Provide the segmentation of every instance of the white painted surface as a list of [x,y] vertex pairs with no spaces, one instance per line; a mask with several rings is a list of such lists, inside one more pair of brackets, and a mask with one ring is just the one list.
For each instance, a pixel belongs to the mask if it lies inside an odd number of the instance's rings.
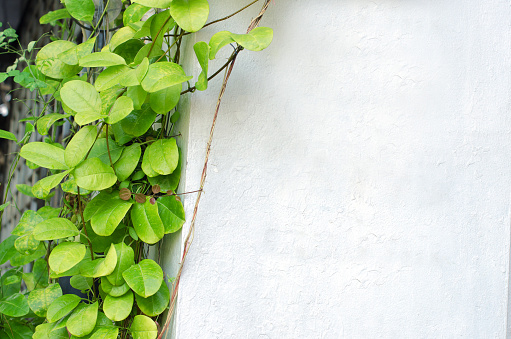
[[[261,23],[275,29],[273,46],[262,52],[243,51],[237,62],[223,102],[213,144],[205,192],[199,211],[195,238],[181,282],[176,329],[176,338],[504,338],[506,333],[511,161],[511,27],[511,6],[508,1],[456,1],[276,0]],[[187,134],[188,161],[184,191],[198,189],[209,130],[221,80],[216,79],[207,93],[193,93],[189,119],[181,130]],[[225,25],[208,28],[195,39],[208,41],[214,31],[226,29],[242,33],[258,10],[253,8]],[[211,18],[219,18],[242,6],[238,0],[212,2]],[[195,196],[184,199],[190,219]],[[226,46],[217,65],[223,63],[231,50]]]

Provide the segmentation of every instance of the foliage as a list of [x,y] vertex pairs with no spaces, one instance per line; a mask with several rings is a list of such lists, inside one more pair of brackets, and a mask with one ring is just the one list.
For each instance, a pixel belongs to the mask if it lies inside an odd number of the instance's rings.
[[[197,90],[206,90],[209,81],[228,65],[232,58],[218,71],[208,78],[209,63],[222,47],[233,43],[236,54],[243,49],[259,51],[270,45],[273,34],[272,29],[260,27],[245,35],[222,31],[214,34],[209,42],[201,41],[194,45],[195,58],[201,70],[192,88],[189,82],[195,76],[186,74],[181,65],[181,45],[186,36],[208,25],[209,5],[207,0],[107,0],[98,8],[93,0],[66,0],[63,8],[46,14],[40,20],[41,25],[49,23],[59,28],[59,34],[50,35],[51,42],[33,41],[25,49],[13,47],[19,37],[11,27],[0,32],[0,47],[18,54],[17,62],[0,75],[0,82],[10,78],[21,86],[37,93],[42,109],[21,121],[26,127],[26,133],[19,141],[12,132],[0,130],[0,138],[16,142],[20,149],[10,173],[22,157],[30,168],[45,167],[47,174],[32,187],[24,184],[15,185],[20,192],[45,201],[47,205],[36,211],[25,211],[11,235],[0,244],[0,265],[10,261],[10,267],[0,278],[0,338],[68,338],[68,332],[74,337],[101,338],[157,338],[159,318],[169,305],[169,288],[157,257],[147,257],[148,248],[160,242],[166,234],[178,231],[185,222],[184,208],[175,192],[179,183],[181,168],[180,150],[171,132],[179,116],[176,108],[182,95]],[[71,285],[82,292],[85,298],[63,292],[58,280],[69,276]],[[60,143],[55,137],[55,128],[67,122],[71,125],[71,134]],[[58,189],[66,193],[58,207],[51,207],[49,201]],[[46,137],[42,142],[28,142],[34,132]],[[11,202],[6,200],[10,186],[11,176],[0,212]],[[22,270],[24,265],[30,265],[30,272]]]

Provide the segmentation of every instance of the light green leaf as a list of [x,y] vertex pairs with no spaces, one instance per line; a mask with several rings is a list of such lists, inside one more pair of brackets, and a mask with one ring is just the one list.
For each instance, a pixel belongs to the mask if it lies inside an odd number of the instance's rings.
[[161,219],[164,224],[165,228],[165,233],[173,233],[177,231],[182,227],[185,222],[185,212],[182,203],[174,196],[164,196],[157,199],[158,211]]
[[[31,186],[24,184],[16,184],[16,189],[21,193],[30,197],[35,198],[35,197],[32,193],[32,186]],[[26,162],[29,163],[29,161]]]
[[134,143],[124,149],[120,158],[114,165],[115,172],[119,181],[123,181],[127,179],[133,172],[136,168],[139,160],[141,156],[141,149],[140,144]]
[[8,131],[2,130],[0,130],[0,138],[11,140],[17,142],[17,140],[14,134]]
[[89,277],[96,278],[108,275],[112,273],[115,268],[117,261],[117,255],[113,244],[111,244],[110,248],[105,258],[98,259],[91,261],[85,262],[80,265],[80,274],[85,277]]
[[37,129],[40,135],[47,135],[49,130],[56,121],[69,117],[71,114],[50,113],[45,115],[39,119],[37,121]]
[[36,251],[38,247],[40,242],[36,240],[35,240],[32,233],[28,233],[18,237],[15,242],[15,247],[18,252],[23,254],[28,255],[35,252]]
[[209,59],[211,60],[215,59],[215,57],[218,51],[223,47],[233,42],[235,42],[233,38],[232,37],[232,33],[227,31],[222,31],[214,34],[210,40],[209,45],[210,48],[209,53]]
[[150,318],[146,316],[142,315],[135,316],[130,329],[133,339],[156,339],[158,332],[157,327],[154,321]]
[[187,76],[180,65],[170,62],[159,62],[150,65],[148,71],[143,80],[141,84],[144,89],[145,90],[150,93],[156,92],[162,89],[179,84],[180,84],[189,80],[194,77]]
[[45,255],[46,254],[46,250],[42,242],[41,244],[40,242],[39,246],[35,252],[29,255],[25,255],[20,253],[16,251],[16,253],[10,258],[10,262],[11,266],[23,266]]
[[138,52],[135,57],[133,63],[136,64],[140,64],[144,58],[152,59],[156,60],[162,56],[165,52],[161,49],[161,46],[158,46],[150,44],[145,44]]
[[28,299],[28,303],[30,308],[37,316],[42,317],[46,317],[47,311],[49,306],[58,298],[62,296],[62,291],[60,285],[57,283],[49,285],[46,289],[38,289],[34,290],[29,294]]
[[208,18],[209,14],[209,4],[207,0],[173,0],[171,3],[169,8],[172,16],[176,21],[179,26],[186,31],[191,32],[195,32],[201,29],[205,24]]
[[114,53],[105,51],[103,52],[98,52],[90,54],[84,57],[79,60],[79,65],[82,67],[105,67],[119,65],[126,65],[126,61],[120,56]]
[[150,153],[146,150],[144,153],[141,167],[144,174],[145,173],[149,178],[159,176],[159,174],[153,170],[150,164]]
[[83,111],[85,112],[80,112],[75,115],[75,122],[80,126],[82,126],[106,117],[106,115],[104,115],[99,112],[87,111]]
[[46,260],[45,260],[41,258],[35,261],[32,268],[32,272],[34,279],[35,284],[35,288],[44,288],[48,286],[48,266]]
[[149,244],[154,244],[164,237],[164,225],[158,214],[158,208],[156,202],[154,205],[150,203],[149,197],[146,197],[146,202],[142,204],[138,203],[134,204],[130,213],[134,227],[139,238],[143,241]]
[[157,115],[157,113],[152,110],[149,104],[144,104],[141,110],[135,110],[126,117],[120,122],[121,126],[125,133],[132,135],[137,137],[142,135],[147,132],[154,122]]
[[37,53],[36,62],[37,67],[41,73],[51,78],[62,79],[71,77],[77,74],[81,69],[81,67],[69,65],[62,62],[58,57],[59,54],[68,50],[76,46],[74,43],[64,40],[57,40],[46,45]]
[[27,300],[24,295],[19,293],[15,293],[10,295],[5,299],[0,301],[0,313],[1,313],[10,317],[20,317],[28,314],[30,310]]
[[46,316],[49,322],[51,323],[61,319],[62,318],[77,307],[81,300],[79,296],[72,294],[67,294],[59,297],[51,303],[52,304],[48,307]]
[[98,315],[98,302],[88,305],[82,304],[78,307],[77,307],[73,313],[69,318],[66,325],[69,332],[70,333],[75,336],[82,337],[92,332],[95,327],[97,321]]
[[115,297],[108,295],[105,300],[103,305],[103,309],[105,313],[108,318],[114,321],[121,321],[125,319],[130,315],[133,305],[134,300],[133,293],[129,291],[121,297]]
[[273,29],[266,27],[257,27],[247,34],[232,34],[232,38],[240,45],[245,48],[252,51],[260,51],[268,47],[272,41],[273,37]]
[[28,255],[36,251],[40,243],[34,237],[33,233],[34,229],[38,224],[44,220],[41,216],[40,216],[34,211],[28,209],[22,216],[18,224],[11,233],[20,237],[15,240],[14,245],[17,251],[23,254]]
[[90,83],[78,80],[74,80],[66,83],[60,91],[61,97],[65,104],[74,111],[79,112],[101,112],[101,99],[98,92],[96,90]]
[[144,259],[139,264],[135,265],[124,271],[123,276],[126,282],[135,293],[145,298],[155,294],[160,288],[163,281],[163,272],[160,266],[154,261],[150,259]]
[[33,336],[33,339],[69,339],[69,336],[67,331],[66,328],[55,328],[55,324],[49,323],[44,323],[39,325],[35,328],[36,330]]
[[101,209],[103,205],[107,204],[108,202],[118,196],[118,192],[116,192],[108,193],[104,191],[102,192],[101,192],[90,201],[85,208],[83,212],[84,217],[84,221],[88,221]]
[[116,85],[99,93],[102,101],[102,107],[101,111],[105,119],[108,115],[108,113],[113,105],[117,99],[118,98],[124,94],[125,90],[121,85]]
[[73,18],[81,21],[92,22],[95,10],[95,8],[93,0],[66,0],[65,3],[66,7]]
[[93,229],[96,234],[104,237],[109,236],[114,233],[117,227],[124,217],[130,208],[132,204],[132,202],[121,200],[118,195],[109,199],[104,205],[100,207],[91,219],[91,225]]
[[134,4],[130,5],[125,11],[123,15],[123,24],[126,26],[131,23],[137,22],[137,21],[141,20],[145,13],[147,13],[151,8],[149,7],[134,3]]
[[5,203],[0,205],[0,212],[1,212],[10,205],[10,201],[9,201]]
[[65,160],[66,164],[70,167],[74,167],[80,163],[84,158],[87,153],[93,145],[96,139],[97,132],[97,128],[94,126],[85,126],[76,133],[66,147],[65,152]]
[[118,336],[119,328],[111,326],[107,327],[99,327],[89,339],[116,339]]
[[63,19],[70,18],[70,15],[67,9],[63,8],[64,9],[60,9],[53,11],[51,11],[44,15],[39,19],[39,23],[42,25],[47,24],[54,21]]
[[148,316],[154,317],[164,312],[169,304],[170,299],[170,295],[169,290],[167,284],[163,281],[158,292],[146,298],[144,298],[138,295],[139,294],[135,295],[138,306],[142,312]]
[[136,32],[133,28],[127,26],[120,29],[114,34],[110,40],[109,47],[110,51],[114,51],[116,47],[129,40],[133,38]]
[[193,47],[198,60],[202,70],[196,83],[195,86],[198,90],[203,91],[207,89],[208,84],[208,80],[207,73],[208,75],[209,57],[209,46],[205,41],[201,41],[196,43]]
[[144,103],[148,93],[140,86],[132,86],[127,88],[127,96],[131,98],[133,102],[134,108],[136,110],[140,110],[143,104]]
[[182,88],[182,84],[180,84],[165,88],[161,90],[150,94],[150,103],[151,107],[156,113],[161,114],[166,114],[172,109],[176,106],[179,101]]
[[163,42],[164,36],[167,32],[169,30],[175,27],[176,23],[171,16],[169,9],[156,14],[153,19],[151,23],[150,30],[150,34],[154,44],[160,48],[161,48]]
[[133,105],[133,101],[129,97],[125,96],[120,96],[115,102],[110,110],[108,117],[104,120],[109,124],[113,124],[120,121],[130,114],[134,109]]
[[85,256],[86,252],[86,247],[82,244],[74,242],[62,242],[54,248],[49,257],[49,266],[55,273],[59,274],[69,270],[82,261]]
[[110,187],[116,183],[117,179],[113,170],[111,167],[105,164],[98,158],[90,158],[82,162],[74,171],[74,175],[78,186],[92,191],[97,190],[102,190]]
[[97,91],[103,91],[108,89],[120,83],[120,80],[124,77],[127,72],[131,71],[131,69],[125,65],[118,65],[116,66],[108,67],[99,75],[95,83],[95,87]]
[[73,237],[79,234],[79,232],[77,228],[72,222],[65,218],[60,218],[56,218],[48,219],[39,223],[35,228],[33,232],[34,238],[41,241],[62,239],[69,237]]
[[123,295],[128,291],[131,289],[129,287],[126,282],[119,286],[113,285],[110,283],[106,277],[102,277],[101,280],[101,285],[103,290],[108,294],[114,297],[119,297]]
[[93,278],[87,278],[80,275],[75,275],[70,278],[70,284],[72,287],[81,291],[85,291],[91,289],[93,285]]
[[78,65],[80,59],[92,53],[96,41],[96,37],[91,37],[87,41],[59,54],[58,57],[61,61],[69,65]]
[[117,257],[117,262],[114,270],[111,274],[107,276],[107,280],[113,285],[121,285],[125,282],[121,274],[127,269],[134,265],[134,252],[132,248],[123,243],[113,244],[116,251]]
[[59,216],[60,212],[60,208],[56,208],[49,206],[44,206],[37,210],[37,214],[39,214],[45,220],[52,218],[56,218]]
[[120,82],[121,85],[127,87],[139,86],[146,74],[148,70],[149,66],[149,62],[148,58],[144,57],[141,62],[137,67],[136,69],[133,69],[126,73],[124,75]]
[[32,188],[32,192],[35,197],[41,199],[46,199],[52,189],[58,185],[71,170],[69,170],[53,175],[44,178],[38,181]]
[[148,160],[152,170],[156,172],[161,175],[167,175],[173,172],[176,168],[178,164],[179,158],[179,153],[175,138],[169,139],[160,139],[154,142],[146,148],[145,152],[149,155],[142,160]]
[[165,192],[170,190],[172,191],[176,191],[179,184],[180,179],[181,175],[182,157],[181,152],[180,153],[178,165],[174,171],[170,174],[164,176],[160,175],[152,177],[148,177],[149,182],[152,186],[159,185],[161,189],[161,191]]
[[0,265],[2,265],[13,257],[17,252],[14,246],[15,240],[19,237],[15,235],[11,235],[0,243]]
[[137,3],[144,6],[158,8],[165,8],[169,7],[169,6],[172,1],[173,0],[134,0],[131,2],[136,3]]
[[39,166],[55,170],[65,170],[69,167],[65,164],[64,155],[64,150],[60,148],[47,143],[41,142],[32,142],[27,144],[22,147],[20,152],[20,156],[33,163]]
[[[74,176],[70,175],[69,174],[68,180],[62,183],[61,186],[63,192],[70,193],[76,195],[78,195],[78,187],[74,178]],[[91,192],[85,189],[80,189],[80,196],[87,195]]]
[[[98,158],[105,164],[110,165],[110,158],[112,158],[112,162],[115,163],[120,157],[125,146],[119,146],[116,142],[109,138],[108,141],[108,148],[107,145],[107,138],[102,138],[97,140],[92,149],[89,155],[89,158]],[[110,157],[108,154],[110,151]]]
[[121,122],[111,125],[111,128],[114,134],[114,136],[116,141],[119,145],[123,145],[130,141],[135,137],[132,135],[127,134],[123,129],[121,125]]

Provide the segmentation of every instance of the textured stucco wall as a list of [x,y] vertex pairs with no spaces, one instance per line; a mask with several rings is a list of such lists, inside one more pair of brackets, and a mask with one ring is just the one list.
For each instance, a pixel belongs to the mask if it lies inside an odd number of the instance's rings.
[[[507,1],[454,0],[384,1],[350,0],[276,0],[261,24],[275,28],[274,44],[264,52],[243,52],[237,62],[223,102],[213,144],[205,193],[199,209],[195,238],[181,281],[176,328],[176,338],[475,338],[504,338],[506,333],[511,177],[511,4]],[[182,189],[188,191],[198,189],[207,138],[221,79],[214,80],[207,93],[194,93],[182,127],[187,154],[186,179]],[[208,28],[193,39],[207,41],[216,30],[226,29],[242,33],[258,10],[258,5],[227,23]],[[219,18],[241,7],[246,1],[230,0],[211,3],[211,18]],[[184,201],[190,219],[195,196],[189,195]],[[217,65],[223,63],[231,50],[226,46]],[[169,268],[178,261],[168,260]]]

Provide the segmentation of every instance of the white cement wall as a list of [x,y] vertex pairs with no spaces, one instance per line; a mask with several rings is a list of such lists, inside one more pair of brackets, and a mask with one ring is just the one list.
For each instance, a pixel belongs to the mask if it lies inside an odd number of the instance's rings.
[[[509,264],[511,175],[511,4],[507,1],[454,0],[382,1],[356,0],[276,0],[261,23],[275,29],[274,43],[263,53],[244,51],[239,58],[226,93],[216,129],[205,192],[198,214],[196,236],[181,280],[175,338],[504,338],[506,334]],[[197,190],[212,117],[221,80],[217,78],[206,93],[194,93],[182,129],[188,162],[182,190]],[[207,41],[216,30],[226,29],[242,33],[258,10],[258,5],[225,24],[210,27],[194,38]],[[219,18],[240,8],[246,0],[211,1],[211,18]],[[184,200],[190,219],[195,197],[190,195]],[[225,48],[218,63],[223,63],[231,50]],[[168,260],[169,269],[180,260]]]

